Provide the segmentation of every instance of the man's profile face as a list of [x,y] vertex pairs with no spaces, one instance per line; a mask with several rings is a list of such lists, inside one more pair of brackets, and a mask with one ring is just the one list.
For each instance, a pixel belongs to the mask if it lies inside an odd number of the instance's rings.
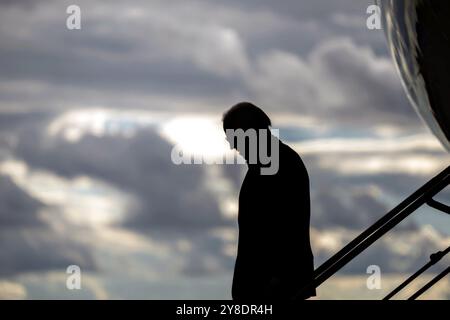
[[238,153],[248,161],[249,159],[250,151],[256,154],[257,150],[257,133],[255,129],[233,128],[235,129],[225,129],[225,133],[226,139],[229,144],[231,149],[235,149]]
[[229,144],[230,145],[230,149],[234,149],[238,151],[239,152],[238,147],[237,149],[238,143],[238,139],[234,132],[236,132],[236,129],[227,128],[229,129],[225,129],[225,138]]

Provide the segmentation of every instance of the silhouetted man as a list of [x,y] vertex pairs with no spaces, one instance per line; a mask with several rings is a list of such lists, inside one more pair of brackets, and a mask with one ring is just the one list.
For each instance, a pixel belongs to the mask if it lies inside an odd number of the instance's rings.
[[[268,131],[271,124],[269,117],[259,108],[249,102],[243,102],[234,106],[223,115],[223,126],[231,146],[237,149],[247,162],[248,170],[240,190],[238,219],[239,231],[238,249],[233,278],[232,295],[234,300],[262,299],[269,300],[288,300],[298,293],[301,288],[312,280],[313,267],[313,256],[310,244],[309,226],[310,222],[310,201],[308,173],[299,155]],[[276,170],[264,175],[262,169],[274,165],[261,160],[261,149],[267,148],[272,162],[278,160]],[[246,133],[250,131],[257,132],[257,140],[252,142],[249,135],[245,140],[245,144],[238,144],[239,135],[229,135],[239,129]],[[313,289],[303,295],[304,299],[316,295]],[[252,156],[252,148],[258,154],[257,161]]]

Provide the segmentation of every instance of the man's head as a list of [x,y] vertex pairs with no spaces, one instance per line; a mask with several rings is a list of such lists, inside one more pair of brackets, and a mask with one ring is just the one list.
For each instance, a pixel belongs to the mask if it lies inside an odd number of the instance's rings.
[[279,156],[278,139],[273,138],[270,130],[271,124],[270,118],[258,107],[248,102],[242,102],[235,105],[226,112],[223,117],[223,128],[226,134],[226,138],[230,144],[231,147],[236,149],[245,159],[249,165],[256,165],[261,167],[261,174],[266,175],[270,175],[274,174],[278,171],[279,161]]
[[257,130],[262,129],[266,129],[268,130],[271,125],[271,121],[269,117],[258,107],[251,103],[247,102],[240,102],[229,109],[223,116],[223,129],[225,130],[230,129],[234,130],[241,129],[245,131],[249,129],[253,129]]

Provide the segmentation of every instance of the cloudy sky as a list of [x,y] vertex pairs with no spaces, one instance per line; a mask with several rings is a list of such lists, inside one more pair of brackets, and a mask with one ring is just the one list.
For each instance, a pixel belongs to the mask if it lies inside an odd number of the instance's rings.
[[[81,9],[81,30],[66,29],[66,9],[73,1],[0,0],[0,298],[173,299],[229,299],[237,238],[236,220],[237,196],[245,169],[243,165],[175,165],[170,158],[174,145],[211,160],[227,151],[219,120],[223,111],[240,100],[252,101],[268,113],[283,139],[302,156],[310,173],[312,193],[312,244],[317,266],[447,165],[450,158],[411,108],[387,51],[383,31],[366,29],[366,10],[371,1],[343,0],[270,0],[110,1],[75,1]],[[450,245],[450,220],[432,209],[422,208],[318,289],[319,298],[379,298],[427,261],[429,255]],[[77,264],[82,270],[82,290],[66,289],[66,267]],[[381,291],[366,289],[367,266],[378,265],[383,274]],[[448,279],[431,290],[424,298],[450,298]],[[432,269],[422,282],[444,268],[444,262]]]

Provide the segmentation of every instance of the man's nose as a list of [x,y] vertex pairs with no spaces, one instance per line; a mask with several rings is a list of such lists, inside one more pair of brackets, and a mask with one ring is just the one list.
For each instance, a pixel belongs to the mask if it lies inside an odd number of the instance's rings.
[[234,141],[233,140],[235,139],[231,138],[233,137],[225,136],[225,139],[228,143],[230,147],[230,149],[234,149],[235,147]]
[[225,135],[225,139],[230,146],[231,148],[231,143],[229,138],[226,136]]

